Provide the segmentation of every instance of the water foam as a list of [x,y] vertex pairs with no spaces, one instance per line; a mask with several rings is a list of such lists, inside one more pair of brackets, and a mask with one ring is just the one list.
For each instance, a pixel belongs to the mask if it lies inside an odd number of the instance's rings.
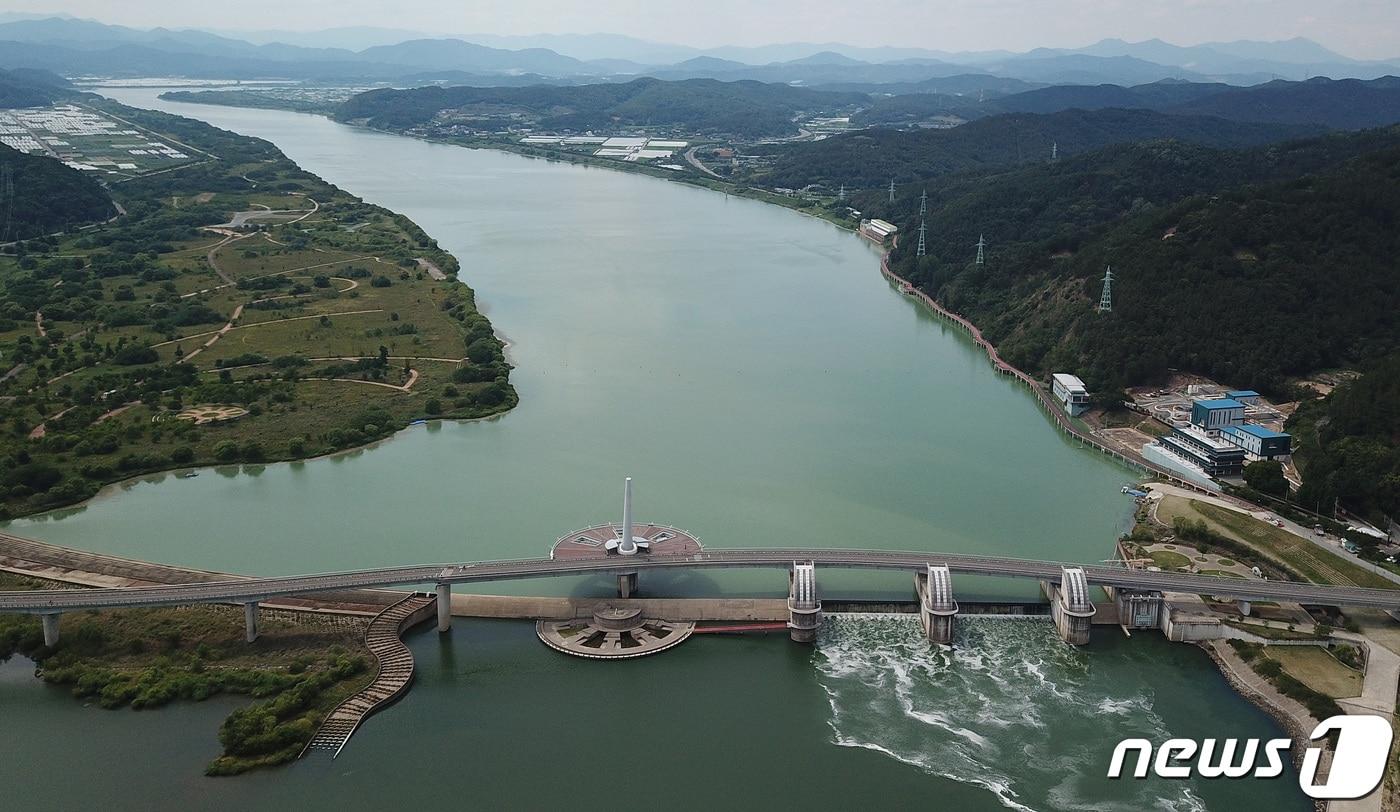
[[830,725],[836,745],[874,750],[933,775],[986,789],[1002,807],[1019,811],[1080,810],[1087,812],[1154,809],[1164,812],[1201,812],[1206,808],[1200,798],[1179,783],[1102,781],[1102,742],[1137,736],[1167,738],[1165,726],[1138,684],[1125,685],[1092,669],[1089,654],[1062,644],[1049,621],[1012,623],[996,618],[960,618],[954,648],[929,646],[915,618],[905,615],[844,615],[828,617],[818,644],[817,669],[831,709]]

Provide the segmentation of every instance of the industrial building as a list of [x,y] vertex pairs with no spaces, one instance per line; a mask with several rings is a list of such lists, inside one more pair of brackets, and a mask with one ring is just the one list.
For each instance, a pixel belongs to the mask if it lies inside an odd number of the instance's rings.
[[1090,403],[1088,391],[1081,379],[1076,376],[1065,373],[1055,373],[1052,377],[1052,394],[1070,416],[1079,416],[1089,409]]
[[869,239],[881,244],[885,243],[888,238],[897,233],[898,229],[894,224],[880,219],[870,219],[861,221],[860,232]]
[[1169,434],[1158,439],[1162,448],[1198,468],[1211,477],[1232,476],[1241,474],[1245,461],[1245,450],[1239,446],[1221,439],[1194,423],[1182,426],[1174,426]]
[[1227,398],[1235,400],[1248,406],[1259,406],[1261,401],[1261,396],[1257,391],[1251,390],[1230,390],[1225,393]]
[[1256,424],[1245,424],[1237,426],[1229,426],[1220,432],[1220,439],[1242,448],[1250,460],[1270,460],[1287,457],[1291,454],[1291,435],[1283,432],[1274,431]]
[[1191,423],[1209,432],[1217,432],[1227,427],[1240,425],[1244,423],[1245,404],[1230,398],[1198,400],[1192,404]]

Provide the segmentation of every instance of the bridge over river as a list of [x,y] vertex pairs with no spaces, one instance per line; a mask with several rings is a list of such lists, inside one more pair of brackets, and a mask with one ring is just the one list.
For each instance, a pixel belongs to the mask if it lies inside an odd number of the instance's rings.
[[[450,626],[450,593],[453,585],[583,574],[617,575],[620,587],[630,590],[639,573],[652,570],[736,568],[786,569],[802,576],[791,578],[794,630],[811,622],[811,604],[820,605],[808,583],[820,569],[869,569],[911,572],[925,585],[932,579],[935,589],[919,588],[924,614],[949,616],[957,611],[951,588],[951,573],[1022,578],[1043,582],[1062,634],[1072,642],[1083,642],[1070,626],[1082,626],[1085,640],[1093,605],[1086,596],[1087,586],[1100,586],[1121,597],[1169,592],[1211,595],[1241,601],[1276,601],[1400,610],[1400,590],[1345,587],[1295,582],[1207,576],[1136,569],[1123,564],[1085,565],[1053,561],[921,551],[803,548],[754,548],[746,549],[708,549],[686,554],[649,554],[572,559],[555,557],[391,567],[319,574],[135,587],[0,592],[0,612],[42,615],[48,641],[57,642],[58,616],[65,612],[98,609],[217,603],[243,604],[247,610],[249,640],[256,638],[257,604],[270,599],[378,587],[436,585],[440,630]],[[1061,618],[1084,615],[1082,624],[1067,619],[1061,624]],[[934,625],[951,630],[951,623]]]

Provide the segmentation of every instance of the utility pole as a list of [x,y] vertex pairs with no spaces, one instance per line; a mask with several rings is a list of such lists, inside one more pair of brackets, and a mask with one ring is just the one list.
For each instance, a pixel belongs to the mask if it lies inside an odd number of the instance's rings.
[[1106,270],[1103,282],[1103,287],[1098,312],[1103,313],[1107,313],[1112,311],[1112,306],[1111,285],[1113,278],[1111,271],[1111,265]]
[[980,266],[985,264],[985,247],[986,245],[984,235],[979,234],[979,241],[977,245],[976,265]]
[[925,239],[926,235],[926,225],[925,221],[921,219],[919,230],[919,239],[917,249],[917,257],[924,257],[926,254],[926,243]]

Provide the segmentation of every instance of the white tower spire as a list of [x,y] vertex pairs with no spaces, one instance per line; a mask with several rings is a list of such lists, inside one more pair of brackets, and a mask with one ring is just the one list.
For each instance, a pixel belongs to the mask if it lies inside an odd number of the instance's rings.
[[634,529],[631,500],[632,492],[632,478],[626,477],[624,483],[623,517],[618,536],[606,542],[605,549],[609,552],[613,552],[625,556],[635,555],[639,552],[649,550],[650,541],[644,537],[634,536]]
[[632,495],[632,477],[625,477],[624,486],[623,522],[621,539],[618,548],[619,555],[635,555],[638,549],[633,535],[631,495]]

